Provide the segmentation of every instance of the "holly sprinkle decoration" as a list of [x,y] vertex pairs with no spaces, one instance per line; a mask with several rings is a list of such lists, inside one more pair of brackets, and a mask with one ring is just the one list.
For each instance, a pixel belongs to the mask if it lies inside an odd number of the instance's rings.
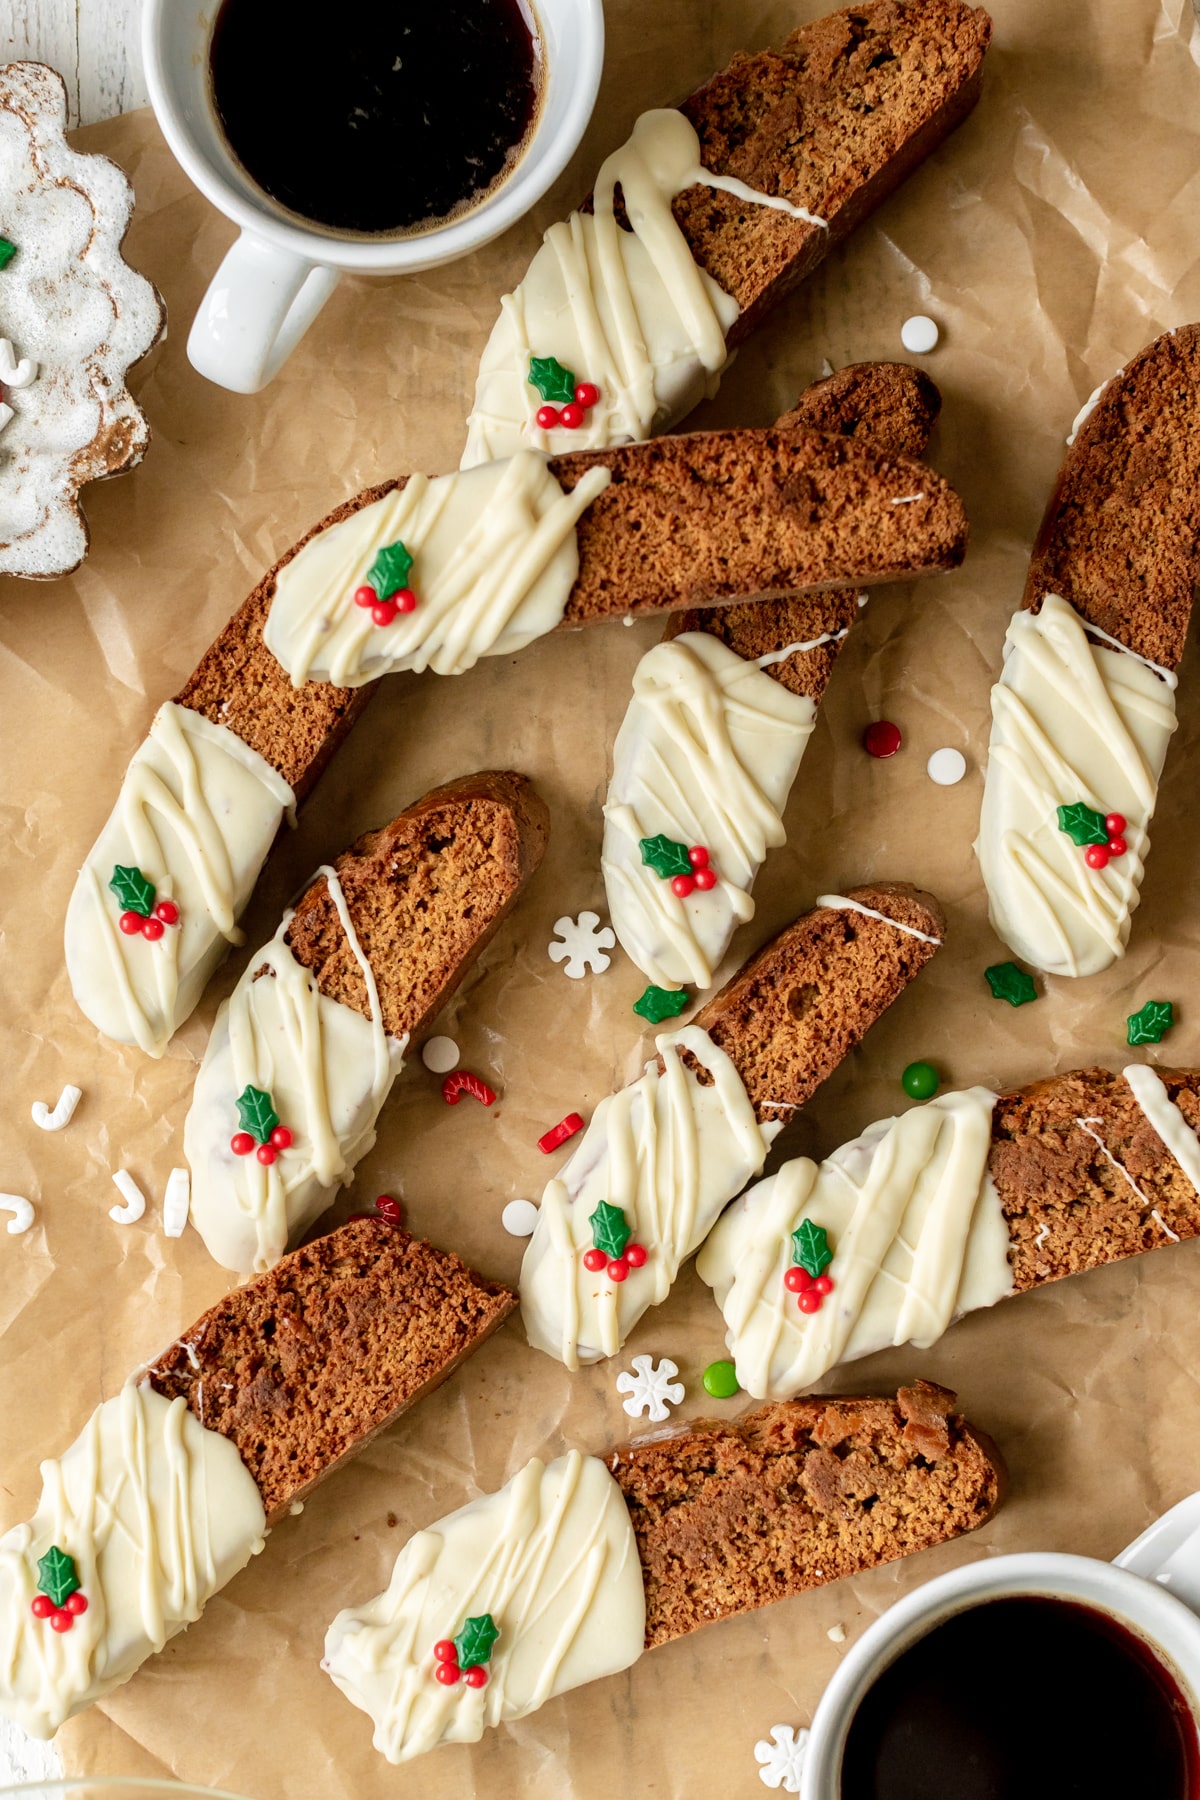
[[1115,812],[1106,815],[1081,801],[1057,808],[1058,828],[1067,833],[1076,845],[1085,849],[1085,860],[1089,867],[1098,870],[1105,868],[1111,859],[1125,856],[1128,847],[1125,835],[1127,824],[1125,816]]
[[236,1155],[245,1156],[254,1151],[260,1163],[268,1167],[275,1162],[277,1154],[290,1148],[294,1141],[292,1132],[280,1123],[270,1095],[252,1085],[247,1085],[235,1103],[242,1129],[231,1138],[231,1148]]
[[486,1685],[488,1679],[487,1664],[500,1633],[491,1615],[487,1613],[479,1616],[469,1617],[455,1638],[439,1640],[434,1646],[435,1678],[444,1685],[454,1685],[462,1678],[468,1686],[476,1688]]
[[583,1253],[584,1266],[591,1272],[605,1270],[610,1280],[619,1283],[626,1281],[630,1269],[645,1266],[648,1254],[644,1246],[631,1241],[632,1233],[622,1209],[602,1200],[589,1218],[594,1246]]
[[651,983],[633,1004],[632,1010],[653,1024],[658,1024],[677,1015],[685,1009],[689,998],[686,989],[667,990]]
[[417,607],[417,596],[406,584],[413,564],[413,558],[402,541],[398,540],[393,544],[381,547],[377,552],[367,573],[366,583],[355,590],[354,599],[357,605],[371,610],[373,622],[381,628],[390,625],[398,614],[409,614]]
[[1012,1006],[1017,1007],[1036,1000],[1038,995],[1035,983],[1030,975],[1013,962],[1009,962],[990,966],[983,971],[994,998],[1007,1001]]
[[792,1264],[785,1273],[784,1282],[786,1288],[797,1295],[797,1302],[801,1313],[810,1314],[819,1311],[826,1295],[834,1290],[834,1282],[825,1272],[833,1258],[825,1229],[806,1217],[791,1235],[792,1249]]
[[672,892],[681,899],[688,897],[694,889],[709,891],[717,884],[717,872],[710,867],[708,849],[703,845],[688,846],[663,834],[638,840],[642,863],[652,868],[661,879],[671,879]]
[[1138,1046],[1149,1043],[1159,1043],[1164,1035],[1174,1024],[1173,1004],[1168,1001],[1150,1001],[1127,1019],[1127,1041],[1130,1046]]
[[575,431],[583,426],[586,416],[599,400],[601,391],[593,382],[577,382],[575,374],[553,357],[531,357],[529,381],[537,390],[545,403],[536,412],[536,422],[540,430],[548,431],[560,426]]
[[11,241],[0,235],[0,270],[5,269],[16,253],[17,246]]
[[150,941],[160,940],[166,927],[177,925],[180,915],[179,906],[172,900],[156,901],[156,886],[135,866],[116,865],[108,885],[123,909],[118,920],[121,931],[127,935],[141,934]]
[[88,1610],[88,1600],[82,1592],[74,1559],[57,1545],[53,1545],[38,1561],[39,1577],[37,1586],[39,1591],[30,1604],[35,1617],[48,1620],[55,1631],[64,1632],[72,1628],[75,1618]]

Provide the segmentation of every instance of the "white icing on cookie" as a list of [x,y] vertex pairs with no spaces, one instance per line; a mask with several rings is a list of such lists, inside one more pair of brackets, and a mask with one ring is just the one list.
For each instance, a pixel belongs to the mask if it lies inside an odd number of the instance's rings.
[[[616,1354],[643,1312],[665,1299],[682,1263],[697,1250],[725,1205],[762,1166],[769,1145],[781,1126],[756,1123],[752,1104],[731,1060],[694,1024],[655,1039],[663,1070],[652,1063],[639,1081],[602,1101],[567,1164],[547,1185],[522,1266],[520,1288],[522,1315],[530,1344],[561,1360],[570,1370]],[[584,1266],[583,1254],[593,1246],[590,1217],[602,1200],[622,1209],[633,1240],[647,1250],[647,1261],[619,1283]],[[713,1079],[703,1086],[681,1057],[687,1051]]]
[[[0,1709],[35,1737],[48,1738],[68,1718],[121,1685],[174,1634],[199,1616],[207,1600],[263,1547],[265,1514],[258,1490],[232,1442],[203,1427],[180,1398],[168,1401],[150,1388],[130,1385],[100,1406],[63,1458],[41,1463],[42,1497],[33,1519],[0,1537]],[[38,1581],[38,1561],[54,1544],[72,1558],[87,1607],[62,1634],[30,1611]]]
[[[275,769],[231,731],[171,701],[161,707],[127,771],[119,799],[80,872],[66,916],[65,954],[73,991],[83,1013],[107,1036],[160,1057],[174,1031],[188,1017],[228,946],[243,941],[236,925],[294,793]],[[121,906],[107,886],[116,865],[135,866],[155,885],[157,900],[172,899],[180,909],[180,919],[155,942],[119,930]]]
[[825,894],[817,898],[815,906],[854,912],[888,924],[900,932],[932,945],[939,946],[942,940],[850,898],[837,894]]
[[[475,1743],[489,1726],[525,1717],[556,1695],[631,1666],[642,1653],[645,1624],[644,1588],[633,1528],[620,1489],[601,1461],[572,1451],[546,1466],[535,1458],[501,1490],[472,1502],[412,1538],[398,1556],[388,1589],[365,1605],[340,1611],[328,1629],[322,1666],[349,1700],[374,1719],[374,1746],[392,1763],[401,1763],[446,1742]],[[482,1688],[436,1681],[433,1645],[460,1632],[466,1619],[488,1613],[499,1630]]]
[[[1174,692],[1141,658],[1092,643],[1082,620],[1063,599],[1049,594],[1038,613],[1019,611],[1009,625],[1002,676],[992,691],[993,721],[977,849],[994,930],[1019,958],[1048,973],[1081,976],[1097,973],[1123,954],[1138,894],[1159,778],[1175,722]],[[1097,871],[1086,864],[1084,852],[1058,824],[1057,807],[1082,801],[1101,812],[1125,815],[1127,852]]]
[[1177,1104],[1171,1100],[1166,1088],[1156,1071],[1148,1065],[1129,1065],[1121,1072],[1140,1109],[1186,1177],[1200,1196],[1200,1139],[1184,1117]]
[[[792,1398],[836,1365],[906,1341],[928,1348],[961,1313],[992,1304],[1012,1291],[1006,1221],[987,1167],[995,1094],[981,1087],[943,1095],[899,1117],[877,1123],[819,1165],[800,1157],[752,1188],[727,1210],[701,1250],[696,1267],[722,1309],[740,1386],[757,1399]],[[826,1230],[834,1258],[826,1272],[835,1284],[816,1313],[803,1314],[783,1280],[792,1259],[791,1235],[806,1218]]]
[[[590,468],[570,492],[564,492],[543,458],[526,449],[500,465],[430,478],[414,473],[401,487],[318,533],[279,573],[264,632],[264,642],[297,686],[314,679],[356,688],[396,669],[461,674],[483,657],[512,654],[559,624],[579,568],[575,528],[578,518],[611,481],[608,468]],[[401,541],[414,559],[408,582],[417,599],[416,608],[381,626],[354,599],[379,549]]]
[[[796,696],[709,634],[691,631],[654,647],[642,658],[633,678],[633,697],[614,744],[613,769],[605,812],[602,865],[612,922],[623,948],[652,983],[665,987],[708,986],[737,926],[754,915],[749,891],[768,849],[786,841],[781,813],[813,727],[816,708],[807,696]],[[705,846],[719,878],[716,887],[681,898],[641,857],[638,841],[661,834],[687,846]]]
[[[286,915],[272,941],[251,959],[233,994],[220,1010],[200,1069],[184,1130],[184,1150],[192,1172],[191,1218],[216,1261],[243,1274],[265,1272],[328,1206],[374,1143],[376,1119],[400,1067],[406,1042],[386,1037],[374,975],[358,940],[335,870],[326,866],[318,872],[326,877],[342,928],[365,981],[371,1018],[320,993],[314,975],[297,961],[283,939],[293,914]],[[280,1122],[293,1133],[294,1143],[266,1167],[253,1154],[238,1156],[230,1143],[239,1126],[236,1099],[249,1084],[269,1094]]]
[[[728,356],[725,340],[740,308],[696,262],[672,212],[672,200],[687,187],[702,183],[822,228],[824,221],[783,199],[759,193],[733,178],[715,176],[701,166],[699,138],[690,122],[678,111],[660,108],[640,116],[628,141],[604,161],[595,184],[592,213],[577,213],[551,227],[518,288],[502,300],[502,311],[481,359],[462,467],[473,467],[531,444],[552,454],[640,440],[666,428],[715,388]],[[552,357],[601,391],[580,429],[541,430],[535,422],[542,398],[528,380],[531,357]],[[622,229],[614,215],[615,190],[621,190],[629,230]]]

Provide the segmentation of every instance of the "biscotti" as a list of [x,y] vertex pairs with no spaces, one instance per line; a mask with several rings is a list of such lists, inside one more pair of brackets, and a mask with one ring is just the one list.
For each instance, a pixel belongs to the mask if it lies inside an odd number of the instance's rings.
[[739,55],[679,109],[643,113],[628,141],[604,161],[588,206],[550,229],[516,292],[508,296],[482,356],[462,466],[471,467],[531,445],[555,455],[580,442],[594,448],[648,437],[673,425],[716,385],[728,352],[961,122],[976,100],[991,27],[987,12],[950,0],[868,0],[794,30],[780,49]]
[[616,1452],[607,1463],[572,1451],[547,1466],[535,1458],[498,1492],[476,1500],[412,1538],[398,1556],[387,1591],[336,1616],[326,1634],[324,1667],[341,1692],[374,1721],[374,1746],[396,1764],[448,1742],[476,1742],[488,1726],[525,1717],[554,1696],[629,1667],[647,1650],[718,1619],[754,1609],[952,1539],[985,1523],[1003,1498],[1005,1469],[992,1442],[953,1410],[955,1395],[923,1382],[890,1398],[816,1399],[770,1407],[728,1424],[702,1424]]
[[267,1530],[332,1470],[441,1381],[500,1324],[515,1303],[510,1291],[475,1275],[457,1259],[377,1219],[349,1223],[225,1298],[184,1334],[148,1372],[102,1404],[62,1460],[42,1463],[42,1499],[31,1523],[14,1527],[0,1541],[0,1709],[36,1737],[49,1737],[67,1719],[122,1684],[175,1633],[198,1618],[208,1600],[262,1548]]
[[[529,1343],[573,1368],[615,1355],[644,1311],[665,1299],[682,1263],[695,1252],[730,1199],[762,1168],[770,1142],[931,957],[940,943],[944,920],[935,901],[902,884],[879,883],[829,897],[769,943],[685,1026],[656,1037],[657,1058],[640,1079],[601,1102],[568,1162],[547,1185],[521,1269],[522,1315]],[[651,987],[644,998],[644,1015],[658,1022],[680,1010],[685,997]]]
[[757,1398],[783,1398],[804,1391],[835,1366],[895,1344],[931,1345],[958,1316],[1048,1281],[1200,1234],[1200,1073],[1132,1064],[1119,1076],[1098,1068],[1075,1071],[999,1096],[983,1087],[945,1094],[894,1119],[879,1121],[820,1165],[799,1157],[742,1195],[723,1215],[700,1252],[696,1268],[721,1307],[740,1385]]
[[191,1215],[212,1256],[242,1274],[267,1270],[323,1212],[375,1141],[375,1124],[411,1038],[425,1029],[506,917],[544,851],[549,823],[546,807],[524,776],[486,771],[437,788],[383,829],[367,834],[314,880],[268,945],[250,958],[240,982],[219,1012],[200,1069],[183,1134],[192,1173]]
[[992,730],[977,850],[995,931],[1020,958],[1049,973],[1082,976],[1098,972],[1123,955],[1139,893],[1160,776],[1176,719],[1174,691],[1200,563],[1200,326],[1190,324],[1153,341],[1104,387],[1078,422],[1032,554],[1024,604],[1008,628],[1002,674],[992,693]]
[[[633,695],[614,744],[601,857],[611,925],[631,961],[656,985],[708,987],[736,929],[754,915],[751,889],[769,848],[784,843],[783,811],[815,723],[816,710],[833,665],[867,596],[841,592],[694,610],[670,616],[664,642],[645,653],[633,675]],[[920,455],[941,406],[938,391],[928,378],[903,364],[866,364],[849,367],[806,390],[788,419],[898,455]],[[675,845],[685,891],[663,881],[645,848],[665,840]],[[694,882],[685,855],[692,844],[706,848],[711,875]]]

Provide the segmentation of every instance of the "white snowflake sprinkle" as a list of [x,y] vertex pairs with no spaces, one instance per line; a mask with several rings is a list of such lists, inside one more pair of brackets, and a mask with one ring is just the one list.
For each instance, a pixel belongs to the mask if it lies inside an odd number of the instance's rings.
[[810,1735],[808,1728],[795,1728],[785,1725],[774,1725],[770,1731],[770,1741],[762,1740],[754,1745],[755,1760],[761,1765],[758,1772],[763,1783],[774,1790],[783,1787],[788,1793],[799,1793],[803,1767]]
[[645,1412],[651,1421],[659,1422],[668,1418],[670,1405],[677,1405],[683,1400],[685,1392],[683,1384],[672,1380],[679,1372],[674,1362],[665,1357],[655,1366],[650,1355],[639,1355],[633,1359],[633,1372],[623,1371],[617,1376],[616,1390],[629,1396],[623,1403],[624,1411],[633,1418]]
[[610,967],[611,957],[604,953],[616,946],[615,934],[610,926],[600,927],[599,915],[585,909],[575,921],[568,915],[559,918],[554,925],[555,939],[547,948],[552,961],[565,964],[565,973],[572,979],[581,979],[589,967],[596,974],[602,973]]

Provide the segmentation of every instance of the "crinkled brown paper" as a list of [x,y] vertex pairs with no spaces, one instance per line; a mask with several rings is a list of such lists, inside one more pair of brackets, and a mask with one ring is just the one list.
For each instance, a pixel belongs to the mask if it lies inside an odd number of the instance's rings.
[[[991,684],[1029,549],[1075,411],[1094,387],[1161,330],[1200,316],[1200,47],[1186,0],[999,0],[982,101],[963,129],[745,347],[698,424],[767,424],[830,362],[900,355],[900,323],[920,310],[941,322],[942,346],[924,362],[946,398],[932,459],[962,490],[973,526],[962,572],[876,594],[843,653],[788,809],[788,847],[772,854],[730,966],[828,889],[878,877],[907,877],[938,893],[951,918],[948,946],[816,1098],[785,1144],[822,1154],[904,1103],[898,1073],[915,1056],[935,1060],[948,1084],[1011,1084],[1097,1060],[1121,1068],[1125,1015],[1150,997],[1174,1000],[1182,1018],[1156,1057],[1200,1064],[1195,798],[1200,782],[1200,689],[1187,666],[1142,902],[1127,959],[1087,983],[1048,982],[1039,1003],[1016,1012],[989,997],[982,968],[1005,955],[989,930],[973,853]],[[3,781],[0,1188],[34,1199],[36,1226],[0,1241],[0,1525],[29,1516],[42,1457],[65,1449],[96,1405],[226,1289],[195,1232],[167,1240],[159,1211],[208,1027],[246,959],[235,953],[161,1063],[101,1041],[72,1005],[59,947],[69,889],[150,720],[267,564],[333,503],[391,472],[456,466],[477,358],[498,308],[549,222],[569,209],[642,108],[678,99],[741,48],[774,43],[823,0],[609,0],[605,85],[583,149],[537,213],[469,262],[385,283],[347,279],[280,377],[256,398],[229,395],[195,376],[183,356],[189,320],[233,230],[187,185],[146,112],[79,134],[129,170],[139,201],[127,251],[167,297],[172,337],[135,380],[155,433],[144,466],[87,494],[93,550],[70,580],[0,585]],[[1115,1554],[1161,1510],[1200,1484],[1200,1245],[1189,1243],[970,1316],[930,1352],[892,1351],[829,1382],[880,1389],[919,1374],[947,1383],[1006,1450],[1013,1481],[1006,1511],[979,1536],[688,1638],[472,1747],[450,1747],[396,1772],[372,1751],[370,1726],[318,1669],[333,1612],[379,1591],[408,1534],[567,1444],[599,1452],[631,1433],[613,1378],[641,1350],[676,1360],[688,1389],[681,1416],[739,1410],[703,1396],[701,1371],[723,1348],[719,1313],[691,1270],[614,1362],[573,1376],[526,1347],[518,1320],[273,1533],[267,1551],[133,1681],[60,1734],[71,1772],[171,1773],[270,1800],[499,1795],[604,1800],[618,1787],[661,1797],[760,1793],[752,1746],[776,1722],[806,1723],[839,1657],[895,1597],[955,1564],[1020,1548]],[[556,637],[458,678],[393,676],[272,859],[244,923],[257,946],[312,868],[446,778],[495,764],[534,776],[554,815],[550,853],[528,893],[440,1023],[502,1095],[494,1110],[443,1106],[436,1081],[413,1056],[339,1217],[385,1190],[403,1194],[412,1225],[493,1276],[516,1280],[522,1247],[499,1223],[509,1197],[537,1197],[550,1169],[535,1139],[569,1110],[590,1111],[646,1054],[630,1004],[644,983],[621,954],[607,974],[572,982],[545,954],[557,916],[604,908],[598,856],[608,754],[637,660],[660,631],[653,621]],[[109,1222],[115,1168],[129,1168],[152,1198],[137,1226]],[[72,1126],[51,1136],[30,1123],[31,1101],[54,1102],[65,1081],[85,1090]],[[883,715],[905,731],[900,756],[876,763],[858,747],[864,722]],[[928,753],[944,744],[967,752],[968,779],[944,791],[925,776]]]

